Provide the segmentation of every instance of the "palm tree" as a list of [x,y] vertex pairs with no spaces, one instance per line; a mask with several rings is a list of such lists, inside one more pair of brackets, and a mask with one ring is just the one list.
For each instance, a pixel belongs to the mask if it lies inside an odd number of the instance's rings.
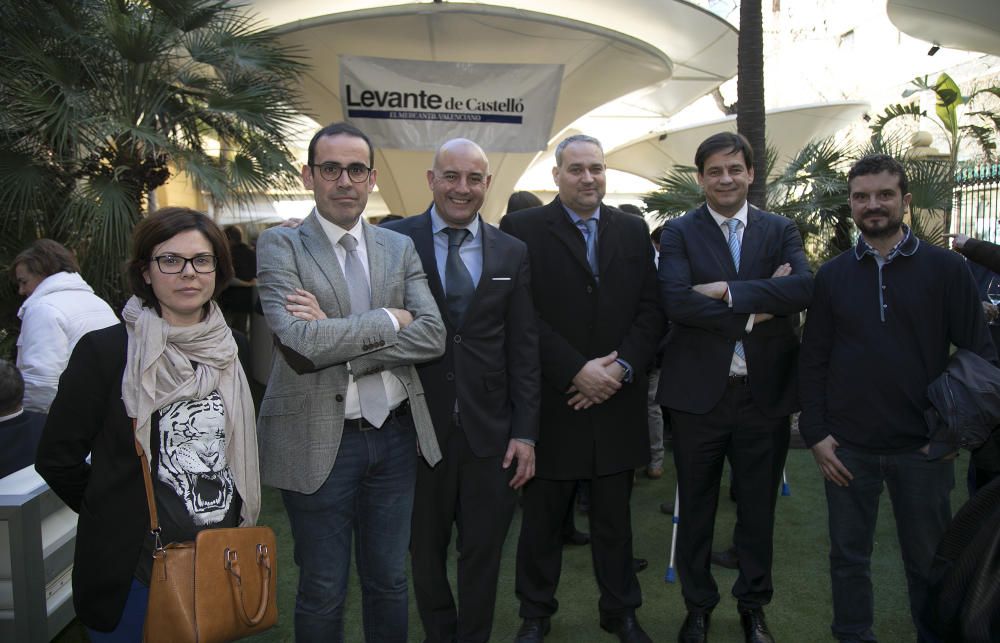
[[149,202],[151,192],[182,171],[216,205],[245,201],[254,193],[294,185],[297,173],[285,141],[291,136],[300,100],[296,88],[304,69],[297,52],[279,44],[238,6],[223,0],[0,0],[0,199],[7,213],[0,221],[0,263],[5,264],[30,240],[47,235],[76,250],[85,277],[101,295],[113,302],[121,299],[121,270],[131,230]]
[[750,187],[748,198],[749,202],[762,209],[767,208],[766,179],[766,159],[758,152],[765,149],[764,61],[763,54],[763,29],[761,0],[742,0],[740,4],[740,26],[738,44],[737,119],[737,130],[747,138],[753,150],[757,151],[754,164],[754,180]]
[[[900,103],[888,106],[871,127],[873,140],[886,137],[893,128],[898,122],[907,122],[911,129],[916,124],[932,122],[943,135],[947,145],[947,169],[951,177],[955,176],[959,168],[960,153],[967,152],[980,155],[988,162],[993,162],[1000,136],[1000,87],[992,86],[975,89],[965,96],[957,84],[948,74],[942,73],[932,85],[926,77],[918,77],[911,81],[911,87],[903,93],[904,99],[920,93],[931,92],[935,98],[935,118],[929,118],[927,113],[916,103]],[[951,199],[949,198],[941,209],[944,214],[943,230],[951,230]]]

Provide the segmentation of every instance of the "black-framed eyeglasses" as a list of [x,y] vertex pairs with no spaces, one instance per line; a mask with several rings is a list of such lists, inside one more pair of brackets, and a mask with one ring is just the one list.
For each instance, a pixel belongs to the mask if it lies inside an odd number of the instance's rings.
[[168,254],[154,257],[152,259],[157,265],[161,273],[168,274],[176,274],[184,272],[187,262],[191,264],[195,272],[204,274],[215,272],[218,260],[216,256],[207,254],[199,255],[191,258],[187,258],[176,255]]
[[[314,168],[318,168],[323,179],[327,181],[334,182],[338,180],[346,167],[336,163],[323,163],[321,164],[311,164],[310,167]],[[372,168],[359,163],[354,163],[346,166],[347,174],[351,182],[358,183],[364,182],[369,178]]]

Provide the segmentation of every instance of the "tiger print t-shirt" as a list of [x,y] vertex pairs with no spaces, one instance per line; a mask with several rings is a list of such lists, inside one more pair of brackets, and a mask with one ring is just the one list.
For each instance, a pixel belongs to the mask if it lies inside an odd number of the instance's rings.
[[[165,406],[153,415],[150,448],[153,455],[151,470],[162,543],[191,541],[201,529],[239,526],[241,503],[226,457],[225,405],[216,390],[203,399],[179,401]],[[151,565],[153,538],[148,536],[137,575],[144,582],[148,582]]]

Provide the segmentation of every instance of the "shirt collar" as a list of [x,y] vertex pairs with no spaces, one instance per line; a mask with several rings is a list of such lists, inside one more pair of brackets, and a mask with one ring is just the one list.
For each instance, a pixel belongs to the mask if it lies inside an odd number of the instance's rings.
[[314,209],[314,212],[321,227],[335,248],[339,245],[339,241],[343,235],[349,233],[353,235],[358,242],[359,246],[365,244],[365,238],[363,226],[364,215],[360,216],[354,227],[349,230],[347,230],[327,220]]
[[[902,229],[904,233],[903,237],[884,258],[886,262],[891,262],[897,255],[907,256],[911,256],[916,252],[919,245],[919,239],[913,234],[911,229],[906,225],[902,223]],[[878,252],[859,235],[858,241],[855,247],[855,258],[860,261],[867,255],[877,256]]]
[[478,236],[480,228],[480,215],[478,214],[469,224],[462,226],[457,226],[451,225],[445,222],[436,211],[436,206],[432,204],[430,212],[432,227],[432,233],[436,234],[450,227],[467,229],[473,239]]
[[710,214],[718,226],[726,225],[726,222],[731,219],[739,220],[742,224],[745,231],[748,224],[748,218],[749,206],[747,201],[744,201],[743,205],[735,215],[731,217],[726,217],[716,212],[706,202],[706,206]]
[[13,413],[8,415],[0,416],[0,423],[8,421],[13,419],[23,414],[24,411],[23,407],[17,411]]
[[[575,212],[560,202],[560,203],[574,225],[576,225],[584,219]],[[597,222],[600,220],[600,204],[589,218]]]

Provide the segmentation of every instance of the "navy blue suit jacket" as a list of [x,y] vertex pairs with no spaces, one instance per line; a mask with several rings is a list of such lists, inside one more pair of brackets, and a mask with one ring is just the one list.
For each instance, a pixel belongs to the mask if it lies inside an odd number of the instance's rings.
[[[740,268],[738,273],[723,233],[704,205],[666,223],[662,234],[658,273],[662,302],[671,325],[665,344],[658,395],[659,402],[669,408],[696,414],[708,413],[719,401],[725,392],[735,344],[739,339],[744,344],[751,394],[760,411],[773,418],[788,415],[798,409],[796,386],[799,314],[812,301],[812,274],[798,230],[790,219],[751,207],[742,241]],[[734,305],[696,293],[691,286],[718,281],[727,281]],[[772,313],[776,318],[754,325],[750,334],[744,332],[750,313]],[[785,263],[791,264],[792,275],[775,279],[770,278],[777,267]]]

